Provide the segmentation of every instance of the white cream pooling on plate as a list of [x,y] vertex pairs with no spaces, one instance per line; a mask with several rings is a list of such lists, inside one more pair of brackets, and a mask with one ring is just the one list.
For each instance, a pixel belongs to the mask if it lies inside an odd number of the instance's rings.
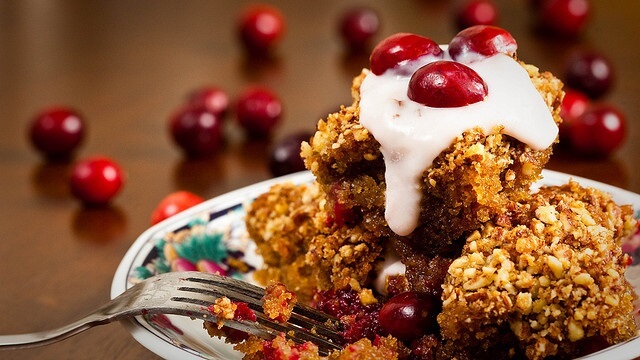
[[[407,93],[410,76],[398,76],[392,70],[378,76],[369,71],[360,87],[360,122],[376,139],[380,144],[386,167],[386,200],[385,217],[391,229],[397,234],[403,236],[409,235],[417,225],[420,210],[419,205],[421,199],[420,182],[422,173],[431,166],[434,159],[452,143],[454,139],[465,131],[477,127],[482,128],[485,134],[490,134],[498,126],[504,126],[502,133],[512,136],[535,150],[544,150],[553,143],[558,133],[558,128],[546,104],[532,82],[526,70],[514,59],[504,54],[498,54],[466,65],[478,73],[487,85],[488,94],[483,101],[458,108],[434,108],[425,106],[409,99]],[[434,61],[434,57],[423,57],[424,64]]]

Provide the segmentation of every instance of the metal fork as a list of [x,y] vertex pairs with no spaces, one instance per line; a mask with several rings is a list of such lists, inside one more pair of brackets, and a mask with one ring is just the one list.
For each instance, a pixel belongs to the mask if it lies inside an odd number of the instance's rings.
[[341,337],[337,330],[338,320],[313,308],[300,304],[296,304],[289,322],[281,323],[271,320],[263,313],[262,304],[264,289],[241,280],[202,272],[171,272],[152,277],[133,286],[117,297],[81,319],[68,325],[47,331],[15,335],[0,335],[0,349],[15,349],[40,346],[57,342],[96,326],[141,315],[162,314],[173,314],[210,321],[216,321],[215,317],[208,308],[220,297],[226,297],[235,302],[244,302],[257,314],[257,321],[239,320],[225,320],[224,325],[267,339],[272,339],[282,333],[297,343],[311,342],[317,345],[321,355],[326,355],[333,350],[340,349]]

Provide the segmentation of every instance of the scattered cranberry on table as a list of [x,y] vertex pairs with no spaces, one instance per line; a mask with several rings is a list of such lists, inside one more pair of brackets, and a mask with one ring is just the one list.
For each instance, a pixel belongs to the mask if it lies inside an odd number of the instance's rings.
[[[437,43],[429,38],[414,34],[408,33],[397,33],[386,38],[379,42],[372,51],[370,58],[370,67],[372,72],[376,75],[380,75],[389,70],[405,64],[422,56],[430,55],[436,58],[442,58],[444,53]],[[401,73],[408,76],[411,72]]]
[[154,225],[178,213],[198,204],[204,202],[203,198],[189,191],[182,190],[173,192],[168,195],[161,200],[153,211],[151,217],[151,224]]
[[36,115],[32,120],[29,132],[30,140],[33,146],[49,160],[68,160],[83,142],[85,135],[85,123],[82,116],[76,111],[68,107],[60,106],[45,109]]
[[488,92],[487,85],[475,71],[467,66],[461,63],[450,61],[441,60],[427,64],[416,71],[411,78],[409,82],[407,96],[414,101],[430,107],[443,108],[459,107],[479,102],[485,98]]
[[340,21],[339,26],[340,35],[348,47],[355,52],[365,50],[370,44],[375,35],[379,32],[381,24],[378,14],[374,9],[367,7],[352,8],[345,12]]
[[626,134],[626,118],[620,110],[609,104],[603,103],[594,105],[589,108],[572,123],[568,130],[568,137],[571,150],[579,154],[588,156],[603,157],[609,155],[623,144]]
[[435,331],[437,327],[436,322],[436,317],[440,310],[440,299],[431,295],[411,291],[398,294],[389,299],[382,307],[379,314],[379,322],[383,329],[395,337],[403,341],[410,341],[419,338],[424,335]]
[[591,11],[591,5],[589,0],[542,0],[535,3],[536,10],[537,24],[541,30],[552,35],[570,38],[574,38],[580,35],[584,29],[588,21]]
[[594,50],[582,50],[573,53],[568,57],[564,74],[566,85],[571,88],[579,90],[588,96],[595,99],[603,96],[609,92],[613,85],[615,79],[613,65],[608,58],[599,52]]
[[207,86],[195,90],[189,94],[188,101],[189,104],[195,107],[203,106],[220,118],[223,118],[227,113],[229,105],[229,98],[226,92],[221,88],[214,86]]
[[308,141],[312,137],[313,133],[309,132],[300,132],[296,133],[290,134],[277,142],[271,151],[269,158],[269,168],[273,176],[280,176],[296,172],[305,170],[305,164],[300,154],[301,150],[301,143],[304,141]]
[[223,130],[222,121],[220,117],[204,106],[191,106],[187,105],[178,110],[169,120],[169,131],[175,144],[183,150],[188,157],[195,158],[210,156],[216,153],[222,147],[223,141]]
[[107,203],[115,196],[119,193],[124,183],[124,173],[120,166],[113,160],[107,157],[99,156],[95,156],[80,161],[73,165],[70,180],[71,193],[77,198],[88,205],[102,205]]
[[279,41],[283,38],[286,26],[284,17],[280,11],[275,7],[264,4],[253,4],[246,8],[240,15],[238,22],[238,31],[240,39],[245,49],[251,54],[260,55],[264,55],[274,48]]
[[586,95],[579,91],[575,90],[567,89],[561,104],[560,112],[560,116],[563,120],[559,127],[560,142],[568,141],[568,137],[571,125],[576,121],[576,119],[586,111],[590,104],[590,100]]
[[448,50],[453,60],[464,62],[470,62],[475,60],[478,55],[486,57],[501,53],[512,56],[516,53],[517,47],[517,42],[509,32],[497,26],[485,25],[477,25],[465,29],[461,31],[450,41]]
[[461,29],[476,25],[497,25],[499,12],[497,7],[493,1],[489,0],[468,0],[461,5],[457,10],[456,16],[457,26]]
[[237,120],[239,124],[251,138],[265,138],[269,136],[281,120],[283,109],[282,103],[278,96],[271,90],[265,87],[255,85],[247,88],[238,96],[236,106],[236,112]]

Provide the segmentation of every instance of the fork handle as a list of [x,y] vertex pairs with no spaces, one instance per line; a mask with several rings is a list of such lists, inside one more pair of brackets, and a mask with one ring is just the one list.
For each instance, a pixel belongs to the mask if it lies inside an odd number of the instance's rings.
[[39,332],[11,335],[0,335],[0,350],[5,350],[26,348],[42,346],[57,342],[82,332],[95,326],[105,324],[111,322],[112,318],[95,314],[91,314],[71,324],[54,329]]

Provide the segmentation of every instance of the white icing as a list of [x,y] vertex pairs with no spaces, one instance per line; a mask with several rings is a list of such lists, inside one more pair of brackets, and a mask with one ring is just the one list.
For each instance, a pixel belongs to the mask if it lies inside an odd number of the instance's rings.
[[400,260],[398,256],[395,252],[391,250],[387,250],[383,261],[377,264],[376,274],[377,274],[373,284],[375,290],[379,293],[385,295],[387,294],[387,281],[388,277],[399,275],[404,275],[406,271],[406,267]]
[[[385,215],[390,228],[400,236],[409,235],[417,226],[421,193],[419,184],[423,172],[430,167],[434,159],[451,144],[454,139],[465,131],[479,126],[487,134],[494,132],[497,126],[504,126],[502,132],[515,138],[537,151],[550,147],[557,135],[558,129],[544,101],[532,83],[525,69],[510,56],[498,54],[466,65],[477,72],[487,85],[488,94],[483,101],[458,108],[431,108],[410,100],[406,94],[410,75],[403,75],[393,69],[378,76],[369,72],[361,84],[360,93],[360,123],[369,130],[380,144],[386,167],[386,204]],[[431,55],[418,60],[426,64],[435,60]]]

